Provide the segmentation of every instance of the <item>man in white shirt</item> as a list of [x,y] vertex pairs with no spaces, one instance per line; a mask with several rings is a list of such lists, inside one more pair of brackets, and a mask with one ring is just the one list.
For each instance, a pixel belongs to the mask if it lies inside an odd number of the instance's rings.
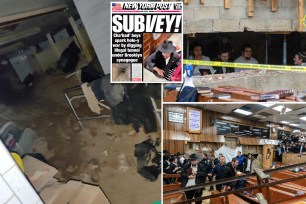
[[[205,168],[202,164],[198,162],[197,156],[195,154],[191,155],[190,156],[191,163],[187,163],[185,166],[184,164],[181,175],[181,187],[186,187],[193,186],[199,184],[203,184],[205,180],[205,174],[206,176]],[[190,199],[197,198],[201,197],[203,192],[203,188],[199,189],[186,191],[185,193],[188,200]],[[202,202],[203,201],[198,201],[194,203],[197,204],[201,204]]]
[[250,173],[251,171],[252,160],[252,156],[249,152],[248,155],[248,156],[246,160],[246,166],[245,171],[246,173]]
[[[242,55],[235,60],[234,62],[237,63],[243,63],[254,64],[258,64],[258,61],[254,58],[252,56],[252,47],[249,45],[247,44],[243,46],[241,50]],[[246,69],[239,68],[235,68],[235,72],[239,72],[243,70],[244,70]]]

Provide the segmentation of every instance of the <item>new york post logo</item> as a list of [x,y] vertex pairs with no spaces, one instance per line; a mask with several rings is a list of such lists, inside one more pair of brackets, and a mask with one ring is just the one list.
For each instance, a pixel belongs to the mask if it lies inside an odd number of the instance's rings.
[[174,4],[174,10],[182,10],[182,4],[180,3],[176,4]]
[[122,6],[121,3],[112,3],[112,10],[122,10]]

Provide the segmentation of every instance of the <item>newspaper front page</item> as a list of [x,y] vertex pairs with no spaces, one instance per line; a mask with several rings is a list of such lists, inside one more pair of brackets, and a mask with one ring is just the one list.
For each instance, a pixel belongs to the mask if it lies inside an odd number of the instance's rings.
[[182,2],[111,2],[111,60],[112,64],[111,75],[111,83],[136,83],[140,82],[165,83],[173,82],[177,83],[182,81],[181,61],[182,57],[181,53],[182,47],[182,14],[183,6]]

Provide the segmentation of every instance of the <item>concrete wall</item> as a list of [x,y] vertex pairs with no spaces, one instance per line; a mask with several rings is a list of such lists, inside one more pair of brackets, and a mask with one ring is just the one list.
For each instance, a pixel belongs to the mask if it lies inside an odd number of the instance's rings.
[[[259,32],[274,31],[298,31],[298,0],[278,0],[278,8],[276,12],[271,12],[271,1],[269,0],[265,1],[255,0],[254,17],[248,17],[248,0],[235,0],[231,1],[231,9],[224,9],[224,0],[205,0],[205,4],[200,4],[201,1],[191,0],[190,4],[184,6],[184,34],[194,33],[225,32],[240,32],[246,30]],[[304,14],[306,10],[306,0],[304,0]],[[306,31],[306,26],[303,30]]]
[[194,85],[198,87],[204,86],[203,87],[207,86],[211,88],[222,86],[228,86],[226,85],[236,86],[248,89],[255,90],[263,92],[268,92],[277,90],[281,90],[290,89],[294,90],[296,96],[296,91],[302,90],[306,90],[306,85],[305,81],[306,77],[306,72],[290,72],[280,71],[279,73],[269,74],[264,74],[260,76],[256,75],[257,74],[252,75],[248,75],[234,76],[238,74],[236,73],[225,74],[229,78],[224,78],[224,79],[219,81],[219,82],[212,79],[211,82],[205,83],[199,79],[202,77],[193,77]]

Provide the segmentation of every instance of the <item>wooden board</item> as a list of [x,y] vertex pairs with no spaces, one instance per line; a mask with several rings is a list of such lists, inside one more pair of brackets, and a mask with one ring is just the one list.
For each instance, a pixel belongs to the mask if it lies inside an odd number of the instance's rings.
[[231,3],[230,0],[224,0],[224,8],[226,9],[230,9],[231,5],[230,7]]
[[272,0],[271,10],[272,12],[276,12],[278,8],[278,0]]
[[249,17],[253,17],[254,15],[254,0],[248,0],[248,15]]
[[298,0],[298,13],[299,25],[299,29],[297,30],[302,31],[303,31],[303,22],[302,20],[304,16],[303,15],[303,0]]

